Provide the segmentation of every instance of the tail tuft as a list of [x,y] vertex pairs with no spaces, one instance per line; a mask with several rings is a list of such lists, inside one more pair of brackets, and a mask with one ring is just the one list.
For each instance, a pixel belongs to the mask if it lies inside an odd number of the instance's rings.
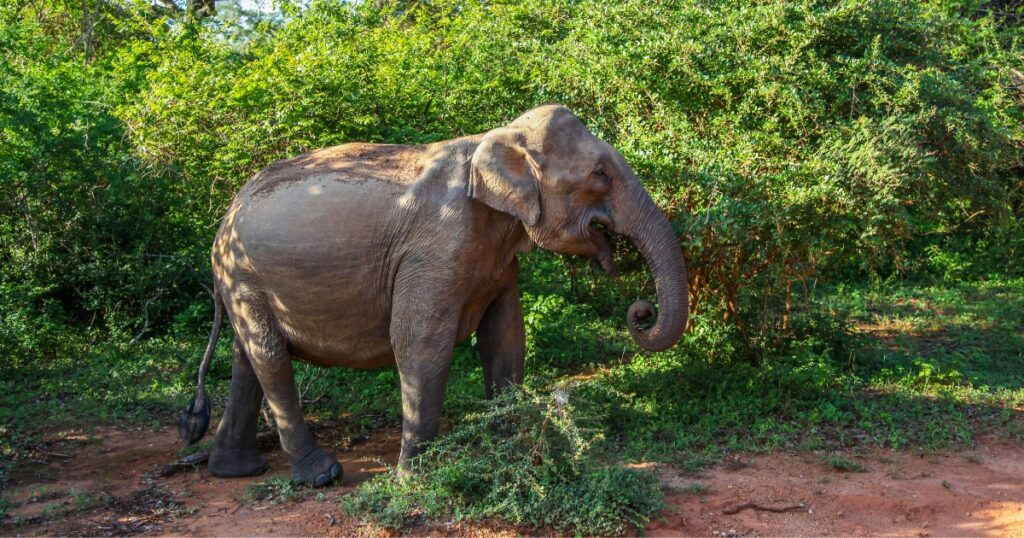
[[218,293],[213,293],[214,305],[214,322],[205,352],[199,369],[196,395],[189,406],[181,412],[178,426],[179,436],[187,445],[192,445],[204,437],[208,429],[211,413],[209,399],[205,390],[205,378],[215,351],[216,345],[223,319],[223,303]]
[[186,446],[192,445],[202,439],[205,435],[209,426],[211,411],[209,400],[204,390],[200,390],[189,406],[189,407],[181,411],[178,427],[179,436]]

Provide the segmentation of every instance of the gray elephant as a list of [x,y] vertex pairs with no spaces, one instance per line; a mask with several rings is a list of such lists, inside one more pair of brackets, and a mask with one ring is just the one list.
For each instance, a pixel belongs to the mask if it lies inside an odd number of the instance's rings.
[[[517,285],[518,255],[535,245],[552,251],[594,257],[608,272],[614,271],[611,249],[595,223],[629,237],[646,259],[655,278],[660,315],[648,301],[637,301],[628,310],[627,325],[638,345],[652,351],[670,348],[683,334],[688,314],[686,270],[678,239],[621,154],[595,136],[564,106],[546,105],[528,111],[509,125],[482,134],[426,145],[344,144],[276,162],[247,181],[228,209],[212,247],[216,322],[200,369],[198,394],[178,424],[182,438],[191,444],[204,436],[209,420],[209,405],[203,385],[225,310],[235,332],[230,393],[208,465],[215,476],[234,477],[263,473],[268,467],[256,449],[257,418],[264,394],[274,415],[283,448],[298,480],[320,487],[342,475],[341,465],[317,444],[304,421],[294,380],[292,358],[321,366],[373,368],[397,364],[402,394],[403,430],[398,473],[408,474],[410,462],[437,433],[454,345],[476,332],[488,398],[505,386],[522,383],[525,352],[524,324]],[[653,316],[657,319],[645,330],[639,323]]]

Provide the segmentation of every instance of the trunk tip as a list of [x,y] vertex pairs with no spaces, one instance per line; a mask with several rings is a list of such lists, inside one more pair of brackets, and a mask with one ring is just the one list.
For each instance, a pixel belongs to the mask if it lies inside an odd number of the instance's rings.
[[[680,338],[684,327],[679,327],[678,332],[674,328],[663,326],[666,321],[659,318],[657,308],[648,300],[637,300],[629,307],[627,315],[627,325],[631,335],[640,347],[653,352],[663,351],[673,346]],[[668,322],[671,327],[673,322]]]
[[657,309],[650,301],[644,300],[638,300],[631,304],[628,310],[627,317],[628,326],[631,331],[644,331],[645,329],[640,324],[657,317]]

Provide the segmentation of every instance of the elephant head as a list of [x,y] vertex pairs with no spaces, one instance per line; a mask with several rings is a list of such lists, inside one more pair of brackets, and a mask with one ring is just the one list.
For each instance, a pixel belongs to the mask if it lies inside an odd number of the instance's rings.
[[[627,322],[631,335],[641,347],[653,351],[664,350],[676,343],[684,331],[688,315],[688,292],[685,264],[678,240],[668,221],[652,200],[622,155],[608,144],[592,135],[583,123],[564,106],[544,105],[522,115],[508,126],[490,131],[483,136],[472,157],[469,186],[469,196],[522,221],[529,236],[540,247],[560,253],[583,255],[597,259],[608,273],[614,271],[611,248],[597,224],[629,237],[646,259],[655,279],[660,313],[647,301],[636,301],[629,309]],[[639,322],[656,315],[653,326],[643,329]]]

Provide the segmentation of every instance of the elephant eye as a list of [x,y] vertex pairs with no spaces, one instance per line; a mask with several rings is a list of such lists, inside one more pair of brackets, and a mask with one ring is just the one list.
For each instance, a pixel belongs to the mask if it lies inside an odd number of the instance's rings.
[[591,176],[596,179],[590,183],[593,185],[593,190],[597,190],[602,191],[607,189],[611,181],[611,177],[604,169],[603,165],[599,165],[592,170]]

